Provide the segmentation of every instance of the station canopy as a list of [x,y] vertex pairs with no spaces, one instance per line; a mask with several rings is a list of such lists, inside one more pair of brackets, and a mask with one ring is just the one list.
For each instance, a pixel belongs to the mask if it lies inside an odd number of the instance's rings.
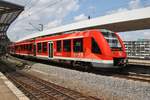
[[24,7],[19,5],[4,1],[0,0],[0,44],[4,41],[9,41],[8,37],[7,37],[6,33],[10,25],[18,16],[24,9]]

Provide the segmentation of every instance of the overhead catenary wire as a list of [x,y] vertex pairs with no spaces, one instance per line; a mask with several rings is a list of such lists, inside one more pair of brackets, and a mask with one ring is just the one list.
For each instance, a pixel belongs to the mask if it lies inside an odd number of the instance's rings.
[[[26,8],[26,12],[33,8],[34,7],[38,4],[40,0],[36,0],[35,3],[33,3],[27,10]],[[31,0],[31,1],[32,1],[33,0]]]
[[[50,4],[45,7],[39,9],[35,11],[30,14],[29,14],[26,16],[20,19],[16,20],[16,22],[24,20],[32,16],[32,15],[37,13],[38,14],[44,11],[43,9],[45,9],[51,7],[55,5],[61,1],[63,0],[59,0],[55,1],[55,2]],[[27,12],[26,10],[25,14]],[[31,8],[30,7],[30,9],[31,9]]]
[[25,0],[25,4],[24,5],[25,7],[30,4],[32,0]]
[[[42,31],[43,29],[43,28],[43,24],[38,24],[41,25],[42,25],[41,27],[42,27],[41,29],[38,28],[33,25],[31,21],[29,21],[29,23],[35,30]],[[52,3],[45,7],[45,9],[54,5],[58,3],[58,0],[56,1],[57,2]],[[39,11],[42,9],[39,10],[38,10],[32,13],[32,14],[28,14],[28,18],[32,16],[31,15],[34,13],[38,12],[39,14]],[[63,1],[61,0],[59,0],[59,1]],[[34,6],[35,6],[35,5],[34,4]],[[30,9],[31,9],[31,8],[30,7]],[[44,10],[42,10],[42,11],[43,11]]]
[[[33,3],[34,5],[30,5],[32,6],[27,9],[24,9],[26,10],[21,13],[24,14],[34,7],[35,6],[37,5],[35,4],[39,4],[37,3],[41,0],[36,0],[36,3]],[[30,1],[25,3],[25,8],[27,8],[27,7],[31,2],[33,0],[30,0]],[[24,18],[25,17],[21,18],[24,19]],[[20,20],[19,19],[19,21],[20,21]],[[28,1],[28,0],[27,0],[27,1]]]

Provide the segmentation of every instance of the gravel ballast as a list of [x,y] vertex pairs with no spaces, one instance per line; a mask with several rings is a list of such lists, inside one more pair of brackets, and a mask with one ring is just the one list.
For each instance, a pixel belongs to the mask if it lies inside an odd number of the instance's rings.
[[[76,71],[76,70],[67,69],[53,66],[39,63],[33,63],[31,67],[29,70],[24,70],[27,72],[34,75],[46,80],[50,81],[57,84],[83,93],[89,95],[104,99],[105,100],[150,100],[150,83],[144,82],[135,81],[131,80],[123,79],[110,76],[97,75],[92,73]],[[14,61],[17,62],[17,60],[12,59],[8,59],[9,61],[14,63]]]

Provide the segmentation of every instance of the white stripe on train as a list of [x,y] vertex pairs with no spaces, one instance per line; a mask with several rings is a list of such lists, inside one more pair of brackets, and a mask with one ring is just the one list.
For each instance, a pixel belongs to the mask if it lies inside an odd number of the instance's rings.
[[[102,68],[100,67],[105,68],[113,68],[116,66],[113,66],[113,60],[99,60],[93,59],[81,58],[77,58],[67,57],[63,57],[53,56],[53,58],[49,58],[48,56],[40,55],[36,55],[37,58],[46,59],[57,59],[70,60],[78,61],[91,62],[94,67],[98,67]],[[17,53],[15,54],[26,55],[26,56],[29,54],[25,54]],[[118,66],[115,67],[118,68]],[[32,56],[34,55],[29,55]]]
[[[67,57],[63,57],[53,56],[53,58],[49,58],[48,56],[40,55],[36,55],[36,57],[41,57],[49,59],[57,59],[70,60],[80,61],[93,62],[100,63],[109,64],[113,64],[113,60],[99,60],[93,59],[81,58],[77,58]],[[15,53],[17,54],[24,55],[28,55],[33,56],[29,54]]]

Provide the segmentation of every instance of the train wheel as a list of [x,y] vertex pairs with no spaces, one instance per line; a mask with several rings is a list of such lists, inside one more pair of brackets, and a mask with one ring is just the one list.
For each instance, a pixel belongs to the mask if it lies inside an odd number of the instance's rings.
[[92,70],[92,65],[89,63],[85,63],[83,66],[84,70],[87,72],[93,71]]
[[117,71],[116,72],[120,74],[123,74],[125,70],[125,68],[119,68],[115,70]]

